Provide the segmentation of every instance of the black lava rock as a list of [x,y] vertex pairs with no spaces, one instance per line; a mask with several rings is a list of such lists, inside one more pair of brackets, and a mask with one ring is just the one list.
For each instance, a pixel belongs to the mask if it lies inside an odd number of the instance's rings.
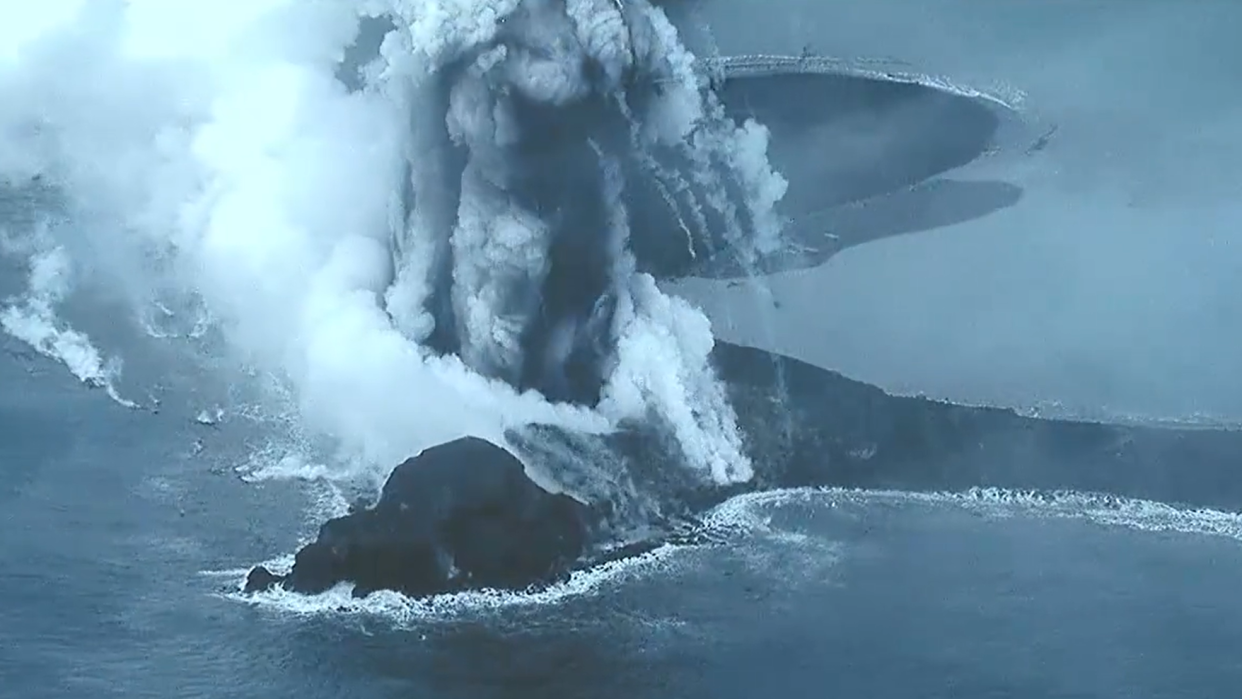
[[420,596],[466,589],[521,589],[558,579],[585,552],[590,520],[587,508],[570,496],[547,492],[528,478],[520,461],[505,449],[475,437],[466,437],[428,449],[398,466],[387,480],[377,505],[329,521],[322,526],[317,539],[297,552],[293,568],[287,576],[276,576],[260,566],[251,571],[245,588],[249,592],[267,589],[278,583],[288,590],[312,594],[323,592],[341,582],[353,582],[355,597],[383,589]]
[[246,579],[244,590],[247,594],[269,589],[278,583],[282,582],[283,578],[273,573],[263,566],[257,566],[251,570]]

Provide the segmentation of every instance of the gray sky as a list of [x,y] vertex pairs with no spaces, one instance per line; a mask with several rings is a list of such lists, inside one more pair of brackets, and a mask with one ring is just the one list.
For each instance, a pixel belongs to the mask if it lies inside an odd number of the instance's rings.
[[1205,413],[1242,419],[1242,108],[1242,49],[1228,28],[1242,26],[1242,4],[1226,0],[1063,3],[973,0],[867,0],[786,0],[783,16],[768,3],[749,0],[706,0],[701,7],[722,53],[799,52],[805,47],[845,58],[899,58],[914,69],[980,87],[1003,84],[1023,91],[1031,135],[1053,124],[1057,130],[1043,151],[1002,153],[943,175],[954,179],[1004,181],[1024,189],[1018,204],[969,222],[849,248],[818,269],[777,275],[770,282],[781,307],[756,314],[740,288],[707,291],[699,281],[682,287],[709,309],[723,337],[772,347],[893,389],[967,400],[1019,405],[1058,400],[1074,409],[1166,417]]

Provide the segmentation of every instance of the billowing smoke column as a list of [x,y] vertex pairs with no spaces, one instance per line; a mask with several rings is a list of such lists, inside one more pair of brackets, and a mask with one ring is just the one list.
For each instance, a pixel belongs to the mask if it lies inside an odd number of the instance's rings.
[[[744,263],[778,243],[774,206],[785,184],[767,165],[765,128],[727,120],[702,70],[662,11],[646,0],[260,0],[226,8],[208,0],[132,0],[126,3],[80,3],[65,29],[18,55],[29,64],[0,82],[0,142],[12,146],[6,177],[37,174],[68,192],[72,207],[96,223],[66,233],[70,249],[107,254],[108,267],[138,301],[170,287],[201,301],[241,357],[283,377],[293,388],[305,422],[372,462],[391,464],[430,444],[467,433],[495,439],[515,423],[550,422],[586,430],[605,430],[627,419],[653,421],[669,429],[690,465],[723,482],[749,478],[750,469],[730,405],[707,360],[713,339],[705,316],[637,271],[628,247],[632,235],[726,240]],[[377,57],[363,64],[352,91],[338,79],[342,56],[367,16],[391,23]],[[680,229],[650,231],[641,226],[643,206],[671,206]],[[89,75],[57,73],[77,51],[79,70]],[[23,18],[3,10],[0,25],[18,26]],[[39,83],[50,76],[63,80],[53,91]]]
[[403,294],[402,302],[423,309],[424,316],[407,325],[416,340],[459,355],[474,369],[522,388],[534,388],[550,398],[600,406],[607,414],[632,416],[648,408],[670,424],[691,461],[728,480],[747,472],[730,406],[706,363],[711,337],[697,312],[659,294],[648,277],[637,274],[628,251],[629,220],[623,204],[626,171],[651,178],[663,199],[645,203],[677,208],[683,230],[650,231],[652,235],[699,236],[713,223],[727,227],[740,255],[753,255],[757,244],[773,245],[777,228],[771,212],[784,187],[763,162],[766,134],[754,124],[739,130],[726,119],[664,13],[644,0],[526,0],[499,18],[493,35],[452,52],[423,83],[420,104],[430,117],[416,126],[418,149],[410,164],[414,185],[413,218],[398,263],[399,284],[424,283],[421,293]]

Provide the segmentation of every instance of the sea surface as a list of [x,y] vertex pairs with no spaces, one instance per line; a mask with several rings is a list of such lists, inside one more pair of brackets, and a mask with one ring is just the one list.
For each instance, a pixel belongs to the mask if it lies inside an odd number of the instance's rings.
[[567,584],[537,595],[462,595],[420,603],[382,594],[359,602],[341,590],[316,598],[273,595],[249,601],[234,594],[245,566],[291,551],[332,501],[312,481],[244,478],[262,441],[261,430],[241,419],[204,425],[198,412],[167,399],[158,414],[125,408],[8,341],[0,368],[0,454],[4,537],[0,537],[0,695],[23,699],[62,697],[821,697],[1227,697],[1242,681],[1242,608],[1242,516],[1180,511],[1159,504],[1071,497],[1045,498],[991,491],[938,495],[833,491],[756,494],[724,504],[711,516],[720,544],[660,551],[644,559],[582,574]]

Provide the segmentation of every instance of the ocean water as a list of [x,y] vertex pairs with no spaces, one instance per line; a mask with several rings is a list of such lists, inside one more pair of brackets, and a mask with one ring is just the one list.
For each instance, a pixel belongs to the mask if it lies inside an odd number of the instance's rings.
[[309,530],[307,483],[244,483],[231,469],[246,452],[244,432],[200,426],[189,413],[137,414],[79,386],[52,367],[6,359],[3,413],[4,513],[0,695],[18,697],[304,696],[309,697],[753,697],[762,695],[881,697],[1226,697],[1242,678],[1242,606],[1233,583],[1242,572],[1242,516],[1183,512],[1150,503],[1103,507],[1087,500],[1035,501],[998,492],[940,496],[832,491],[778,493],[744,497],[723,505],[711,518],[727,532],[727,545],[666,550],[610,570],[594,571],[542,595],[468,595],[421,603],[380,595],[360,602],[338,592],[316,599],[274,595],[248,601],[233,594],[241,566],[285,550]]
[[[764,466],[735,460],[729,410],[703,372],[703,344],[732,325],[729,302],[752,309],[748,339],[813,344],[876,383],[1022,401],[1052,385],[1068,403],[1135,395],[1144,412],[1191,412],[1199,388],[1213,411],[1235,407],[1235,361],[1224,355],[1237,304],[1198,304],[1236,296],[1229,242],[1179,259],[1159,286],[1119,256],[1113,277],[1055,266],[1044,283],[1113,311],[1108,323],[1070,303],[1037,308],[1059,319],[1051,349],[1011,319],[1038,305],[1023,296],[1006,307],[995,279],[1024,284],[1021,245],[975,287],[945,284],[974,258],[922,255],[937,234],[870,243],[765,290],[709,279],[678,286],[707,316],[615,270],[616,296],[633,305],[614,400],[595,412],[556,406],[478,377],[506,360],[504,346],[476,333],[507,318],[497,303],[463,331],[466,363],[438,362],[416,352],[426,319],[410,310],[436,287],[422,228],[391,221],[402,176],[433,178],[407,162],[409,116],[423,103],[400,87],[415,71],[401,59],[417,54],[436,66],[456,41],[472,47],[497,31],[489,3],[455,3],[460,15],[428,13],[429,1],[378,3],[413,27],[364,78],[381,90],[350,97],[333,82],[351,55],[359,3],[67,2],[0,10],[0,153],[0,309],[0,571],[0,696],[7,697],[724,697],[1230,697],[1242,681],[1241,514],[1065,493],[1054,496],[991,490],[922,494],[833,490],[759,493],[730,500],[708,514],[712,544],[674,547],[584,573],[539,594],[477,593],[413,600],[382,593],[357,601],[342,589],[311,598],[277,591],[246,598],[236,592],[249,565],[287,558],[359,488],[377,485],[393,463],[431,442],[527,418],[594,430],[641,408],[672,416],[688,460],[723,482]],[[1067,123],[1048,169],[1002,157],[974,165],[988,177],[1020,181],[1028,203],[1110,174],[1090,153],[1091,116],[1017,50],[995,65],[1031,89],[1038,118]],[[477,209],[515,228],[470,228],[461,273],[479,298],[503,298],[477,271],[540,256],[538,226],[475,191]],[[864,36],[800,6],[800,18],[740,37],[737,23],[720,31],[724,51],[798,51],[802,32],[819,21],[847,54],[892,56],[892,45],[855,46]],[[756,186],[748,215],[761,222],[779,181],[768,171],[762,131],[712,133]],[[943,22],[943,35],[1030,49],[1005,19],[980,15],[989,25]],[[985,70],[927,39],[906,48],[982,86]],[[1007,199],[1006,210],[969,221],[973,246],[1027,211]],[[1109,365],[1109,391],[1074,393],[1088,372],[1067,347]],[[1132,340],[1143,322],[1197,345],[1197,364],[1177,345]],[[1039,367],[990,363],[994,352],[1013,356],[1017,335],[1042,352]],[[856,285],[834,306],[806,289],[826,276]],[[1123,17],[1129,41],[1160,12],[1153,3]],[[825,342],[841,323],[826,304],[856,320],[854,341]],[[1023,236],[1075,234],[1063,221],[1040,218]],[[1146,304],[1130,291],[1159,287],[1185,303]],[[678,390],[640,391],[673,374],[690,378]],[[909,356],[948,337],[961,341],[920,361]],[[537,23],[515,29],[536,49],[546,37]],[[1150,385],[1134,379],[1144,373],[1196,379]],[[1159,147],[1126,152],[1136,173]],[[707,51],[713,37],[685,31],[681,41]],[[883,287],[897,306],[867,300],[860,292]],[[1178,209],[1126,218],[1178,222]],[[1150,202],[1152,192],[1126,180],[1127,196]],[[662,111],[674,129],[689,100]],[[683,44],[666,33],[658,43],[675,58]],[[928,305],[901,308],[911,286]],[[1186,193],[1145,183],[1184,205]],[[938,301],[952,331],[934,329]],[[1046,26],[1030,5],[1022,21]],[[753,303],[776,294],[780,309]],[[946,17],[970,9],[947,2]]]

